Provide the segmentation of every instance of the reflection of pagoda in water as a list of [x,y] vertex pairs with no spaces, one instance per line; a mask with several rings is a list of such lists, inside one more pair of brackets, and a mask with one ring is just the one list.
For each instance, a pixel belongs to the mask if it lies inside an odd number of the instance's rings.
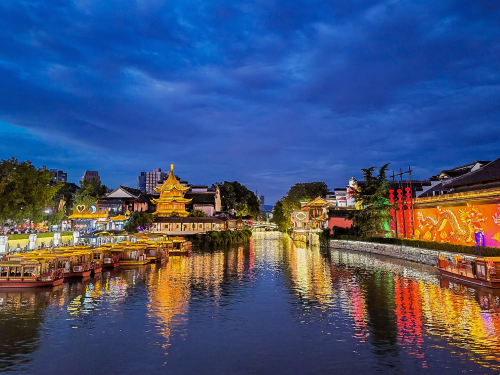
[[245,275],[251,268],[251,263],[247,261],[247,254],[241,247],[235,248],[207,253],[196,253],[189,257],[171,257],[168,263],[160,268],[152,271],[148,276],[147,282],[149,291],[148,316],[154,322],[159,332],[166,340],[164,347],[168,347],[170,338],[175,331],[181,331],[187,321],[190,305],[212,298],[214,309],[217,309],[222,299],[224,304],[233,303],[234,293],[226,293],[242,282]]
[[171,257],[166,265],[157,270],[153,270],[148,276],[147,283],[150,289],[148,308],[148,317],[156,319],[156,325],[160,333],[167,341],[166,345],[168,346],[168,341],[170,337],[173,326],[178,326],[184,324],[187,320],[187,313],[189,308],[190,290],[190,279],[189,258],[185,257]]

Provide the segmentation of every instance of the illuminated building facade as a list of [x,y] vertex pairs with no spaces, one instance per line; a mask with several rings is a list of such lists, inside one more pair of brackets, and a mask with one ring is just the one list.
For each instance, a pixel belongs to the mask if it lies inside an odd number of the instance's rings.
[[188,213],[185,209],[186,204],[191,202],[191,199],[184,198],[184,194],[191,188],[181,185],[176,178],[173,171],[173,165],[172,163],[170,173],[166,181],[159,187],[155,187],[156,192],[160,193],[160,198],[151,200],[156,204],[156,211],[153,213],[159,217],[170,217],[172,216],[187,217]]
[[500,247],[500,158],[485,165],[443,182],[443,186],[449,190],[449,194],[418,198],[414,200],[414,238],[423,240],[471,245]]

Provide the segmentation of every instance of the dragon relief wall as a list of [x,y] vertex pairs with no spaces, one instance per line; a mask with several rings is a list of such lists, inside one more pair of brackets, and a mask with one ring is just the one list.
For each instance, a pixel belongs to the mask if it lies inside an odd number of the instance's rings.
[[440,242],[445,242],[469,245],[478,245],[485,246],[500,247],[500,204],[468,204],[464,206],[449,207],[419,208],[415,208],[415,225],[414,238],[424,240]]

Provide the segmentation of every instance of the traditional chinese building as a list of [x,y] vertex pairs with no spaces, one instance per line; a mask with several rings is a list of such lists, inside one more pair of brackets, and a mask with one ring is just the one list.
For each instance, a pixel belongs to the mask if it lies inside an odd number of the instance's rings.
[[328,217],[328,209],[333,205],[326,198],[318,197],[310,201],[302,202],[300,210],[295,210],[291,212],[291,216],[293,235],[292,235],[294,239],[299,238],[304,242],[308,242],[311,233],[318,233],[327,227]]
[[187,217],[188,213],[185,209],[186,204],[191,202],[191,199],[184,198],[184,194],[190,189],[188,187],[181,185],[174,175],[173,169],[173,165],[172,163],[170,173],[166,181],[159,187],[155,187],[155,191],[161,194],[158,199],[152,199],[153,203],[156,204],[156,211],[153,213],[159,217],[170,217],[172,216]]
[[470,172],[445,180],[442,185],[450,192],[446,194],[414,199],[414,239],[472,245],[500,247],[500,158],[496,160],[476,168],[471,168]]

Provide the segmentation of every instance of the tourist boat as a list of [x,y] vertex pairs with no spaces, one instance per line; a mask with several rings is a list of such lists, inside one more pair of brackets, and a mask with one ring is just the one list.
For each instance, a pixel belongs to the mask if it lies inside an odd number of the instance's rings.
[[500,288],[500,257],[476,257],[465,255],[456,255],[447,257],[441,253],[438,258],[438,263],[437,268],[442,275],[450,278],[477,285],[492,288]]
[[170,256],[183,255],[190,255],[191,253],[191,242],[184,239],[185,238],[179,237],[175,237],[171,239],[172,246],[170,250],[169,248],[169,254]]
[[58,259],[53,257],[45,257],[41,256],[36,258],[32,258],[12,257],[12,259],[0,261],[0,288],[22,288],[48,286],[54,286],[62,284],[64,277],[62,268],[58,267],[61,265]]
[[150,241],[146,244],[145,253],[147,258],[152,262],[164,263],[168,261],[169,253],[168,246],[167,248],[166,244],[155,242]]
[[104,257],[104,250],[99,248],[91,249],[92,253],[92,262],[91,266],[92,272],[94,275],[102,272]]
[[140,244],[135,244],[131,245],[127,244],[125,246],[121,246],[122,243],[119,243],[119,246],[114,247],[113,250],[121,250],[122,257],[119,261],[119,266],[131,266],[144,265],[149,263],[151,261],[146,257],[145,251],[146,245]]
[[115,249],[111,247],[102,247],[98,248],[101,249],[103,254],[103,260],[102,267],[105,268],[113,268],[118,267],[122,252],[121,249]]
[[[54,249],[54,253],[71,254],[78,256],[82,256],[83,258],[80,263],[89,263],[90,272],[94,274],[103,272],[102,271],[103,255],[101,250],[92,248],[88,246],[76,246],[72,247],[61,247]],[[67,276],[70,277],[78,277],[76,276]],[[77,267],[78,270],[78,264]]]
[[64,252],[64,249],[60,254],[55,253],[54,255],[64,256],[65,260],[64,265],[64,278],[76,278],[87,277],[91,275],[92,269],[92,253],[84,250],[80,251],[75,250],[75,251]]

